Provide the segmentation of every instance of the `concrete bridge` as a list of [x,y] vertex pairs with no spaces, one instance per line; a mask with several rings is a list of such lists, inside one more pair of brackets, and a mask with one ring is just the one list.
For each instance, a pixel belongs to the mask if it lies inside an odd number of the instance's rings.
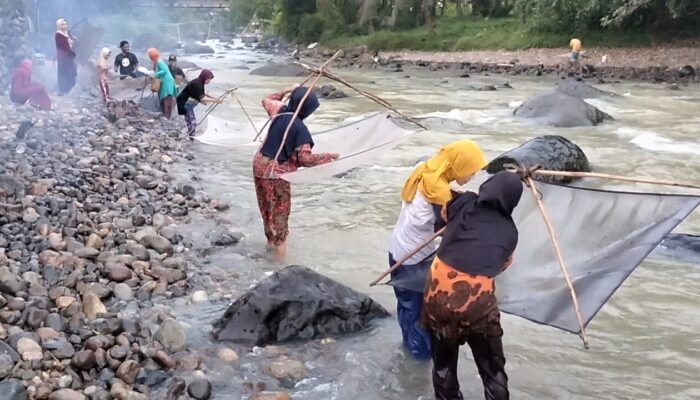
[[229,6],[228,1],[216,0],[137,0],[129,2],[131,7],[136,8],[150,8],[154,7],[165,8],[181,8],[204,9],[223,9]]

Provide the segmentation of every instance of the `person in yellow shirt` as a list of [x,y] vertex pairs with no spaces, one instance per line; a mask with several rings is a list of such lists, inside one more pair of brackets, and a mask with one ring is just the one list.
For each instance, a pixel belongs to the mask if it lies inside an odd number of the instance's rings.
[[571,54],[570,52],[569,59],[570,63],[574,64],[578,62],[580,57],[580,55],[582,48],[582,41],[577,38],[572,38],[570,42]]

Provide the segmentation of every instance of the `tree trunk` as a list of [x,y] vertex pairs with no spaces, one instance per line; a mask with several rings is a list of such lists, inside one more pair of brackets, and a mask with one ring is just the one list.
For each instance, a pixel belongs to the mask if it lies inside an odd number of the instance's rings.
[[389,22],[389,27],[394,28],[401,12],[405,11],[408,7],[408,0],[395,0],[393,7],[391,16]]
[[433,20],[434,4],[434,0],[423,0],[421,7],[423,12],[425,25],[428,27],[430,33],[433,34],[435,33],[434,21]]
[[456,5],[456,9],[458,17],[463,17],[464,15],[464,8],[463,1],[465,0],[455,0]]

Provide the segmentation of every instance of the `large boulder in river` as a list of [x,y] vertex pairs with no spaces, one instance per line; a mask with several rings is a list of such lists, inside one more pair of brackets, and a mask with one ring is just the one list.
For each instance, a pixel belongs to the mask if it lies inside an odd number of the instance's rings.
[[616,95],[611,92],[607,92],[594,87],[583,82],[569,79],[566,79],[557,84],[555,90],[563,94],[583,100],[584,99],[591,99],[605,97],[612,97]]
[[[144,50],[153,47],[157,48],[161,54],[165,54],[165,52],[174,50],[180,47],[177,38],[157,32],[148,32],[139,35],[133,39],[132,47],[136,49],[140,49]],[[147,65],[148,63],[142,61],[142,65]]]
[[305,69],[298,65],[292,63],[288,63],[282,64],[273,63],[265,66],[254,69],[250,74],[253,75],[267,76],[290,77],[294,77],[305,76],[309,74]]
[[572,127],[595,126],[606,120],[613,120],[611,116],[603,112],[579,98],[567,95],[556,89],[554,89],[530,98],[514,111],[514,115],[518,117],[530,119],[544,125],[558,127]]
[[306,267],[293,265],[286,267],[265,279],[237,300],[227,309],[222,318],[214,323],[214,337],[218,340],[251,343],[259,345],[275,342],[321,337],[331,334],[344,334],[363,330],[372,319],[385,317],[389,315],[385,309],[369,297],[351,289]]
[[215,50],[209,46],[203,45],[196,43],[193,42],[185,44],[184,49],[185,54],[191,55],[204,54],[214,54]]
[[[566,138],[554,135],[547,135],[529,140],[520,146],[497,157],[486,166],[486,172],[493,174],[502,170],[506,164],[516,164],[531,167],[535,165],[540,165],[547,170],[585,172],[591,172],[589,160],[581,148]],[[570,178],[554,178],[546,179],[541,176],[537,179],[553,182],[571,182]]]

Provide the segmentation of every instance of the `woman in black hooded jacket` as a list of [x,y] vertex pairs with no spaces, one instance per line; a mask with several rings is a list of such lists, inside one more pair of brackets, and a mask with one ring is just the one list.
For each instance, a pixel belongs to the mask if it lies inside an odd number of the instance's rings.
[[486,400],[507,400],[509,396],[502,343],[503,331],[500,324],[500,314],[495,293],[495,277],[511,265],[512,257],[518,242],[518,231],[511,216],[521,197],[524,188],[520,177],[514,173],[504,171],[498,173],[481,185],[478,194],[467,192],[453,199],[446,205],[447,228],[432,265],[425,289],[422,322],[432,335],[433,383],[437,400],[463,400],[457,377],[459,346],[468,342],[484,386]]

